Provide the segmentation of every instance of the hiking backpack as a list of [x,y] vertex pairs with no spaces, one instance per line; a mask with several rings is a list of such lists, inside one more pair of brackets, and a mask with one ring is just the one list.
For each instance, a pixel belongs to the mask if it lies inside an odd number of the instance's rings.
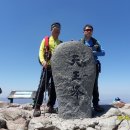
[[[47,36],[43,39],[45,39],[44,46],[44,57],[45,61],[46,61],[50,60],[51,56],[51,52],[49,48],[49,37]],[[40,58],[38,57],[39,63],[42,65],[41,61],[40,63]]]

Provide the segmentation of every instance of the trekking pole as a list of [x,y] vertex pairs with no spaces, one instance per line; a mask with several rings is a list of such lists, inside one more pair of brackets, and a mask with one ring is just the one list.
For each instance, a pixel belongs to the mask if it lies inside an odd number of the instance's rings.
[[[46,104],[46,97],[47,84],[47,67],[45,70],[45,93],[44,91],[45,95],[44,97],[45,97],[44,99]],[[45,104],[44,106],[44,117],[45,115]]]
[[[35,104],[34,109],[35,112],[38,101],[41,89],[42,89],[42,85],[43,79],[44,77],[43,72],[42,73],[39,86],[37,95]],[[43,67],[42,70],[43,71]],[[44,73],[45,73],[45,72],[44,71]]]
[[[50,61],[49,60],[49,50],[48,52],[49,48],[49,45],[48,47],[49,44],[48,43],[49,43],[47,40],[47,43],[48,45],[47,45],[46,44],[45,51],[45,56],[44,57],[46,62]],[[45,69],[45,92],[44,90],[45,96],[44,95],[45,98],[44,99],[46,104],[46,98],[47,84],[47,72],[48,64]],[[44,117],[45,115],[45,103],[44,105]],[[48,39],[49,41],[49,38]]]
[[[36,110],[36,106],[39,98],[40,92],[42,88],[42,85],[44,77],[45,77],[45,89],[44,87],[45,91],[44,89],[45,95],[45,102],[46,100],[46,96],[47,82],[47,66],[48,68],[47,64],[45,68],[42,69],[45,69],[44,74],[44,76],[42,72],[42,76],[40,80],[39,88],[38,93],[36,99],[36,101],[34,111]],[[45,49],[44,47],[45,51],[44,56],[46,63],[48,62],[49,58],[48,49],[49,51],[49,43],[48,45],[49,41],[48,42],[49,38],[50,37],[46,37],[45,40]],[[44,106],[44,117],[45,115],[45,104]]]

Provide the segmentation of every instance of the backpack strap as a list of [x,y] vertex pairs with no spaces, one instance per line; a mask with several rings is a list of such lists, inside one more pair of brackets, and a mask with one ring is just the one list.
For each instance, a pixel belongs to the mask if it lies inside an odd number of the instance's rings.
[[47,36],[43,39],[45,39],[44,47],[46,48],[44,48],[46,53],[47,52],[49,51],[49,37]]
[[[101,47],[97,40],[95,38],[91,37],[93,44],[92,48],[94,45],[97,45],[98,49],[97,47],[97,51],[101,51]],[[80,40],[82,44],[85,44],[85,37],[84,37]]]
[[[44,44],[44,48],[45,52],[44,57],[46,56],[46,58],[49,51],[49,36],[45,36],[44,38],[45,40]],[[40,64],[41,66],[42,64],[42,62],[41,64],[40,59],[38,55],[38,60]]]
[[94,45],[95,45],[99,44],[97,40],[95,38],[91,37],[93,44]]
[[101,47],[97,40],[96,39],[92,37],[91,40],[92,38],[93,46],[96,45],[98,46],[97,51],[101,51]]
[[51,53],[49,45],[49,37],[47,36],[43,39],[45,39],[44,45],[44,49],[45,53],[44,51],[44,57],[46,61],[49,61],[51,57],[52,54]]

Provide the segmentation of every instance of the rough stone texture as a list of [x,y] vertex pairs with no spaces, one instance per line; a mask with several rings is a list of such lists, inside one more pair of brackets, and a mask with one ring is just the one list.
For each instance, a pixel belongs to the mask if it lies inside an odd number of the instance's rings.
[[115,115],[116,116],[120,116],[121,114],[121,112],[116,108],[112,108],[109,110],[110,111],[103,115],[106,117],[111,117]]
[[130,121],[126,120],[123,120],[118,128],[118,130],[130,130]]
[[58,104],[59,117],[67,119],[83,118],[87,118],[91,117],[91,99],[95,76],[95,69],[94,58],[91,49],[86,46],[83,44],[77,41],[69,41],[58,46],[55,51],[51,59],[52,71],[57,94]]
[[28,104],[28,110],[24,110],[24,106],[26,105],[21,106],[23,105],[17,104],[8,104],[8,106],[4,105],[3,104],[3,108],[0,109],[0,118],[4,119],[1,121],[5,121],[3,123],[5,124],[3,125],[0,124],[0,128],[7,128],[9,130],[27,130],[28,124],[31,117],[32,116],[29,110],[29,106],[30,107]]
[[2,118],[0,116],[0,128],[6,128],[6,121]]
[[[94,114],[93,118],[75,119],[68,119],[68,120],[61,118],[56,114],[53,114],[45,113],[45,115],[43,109],[44,111],[43,104],[41,107],[42,113],[40,117],[33,117],[33,110],[30,109],[31,105],[17,105],[14,104],[10,105],[10,104],[5,108],[0,108],[0,130],[130,130],[130,116],[126,115],[125,111],[130,111],[130,104],[124,104],[126,105],[122,108],[114,108],[113,110],[113,106],[109,105],[105,105],[101,106],[105,109],[104,113],[100,113]],[[26,110],[23,108],[26,106]],[[14,110],[16,112],[16,116],[14,112]],[[123,110],[123,113],[120,111]]]

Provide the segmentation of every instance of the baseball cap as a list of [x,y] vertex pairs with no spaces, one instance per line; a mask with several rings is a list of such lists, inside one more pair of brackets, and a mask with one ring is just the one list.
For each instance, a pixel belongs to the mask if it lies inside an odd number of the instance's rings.
[[61,28],[61,27],[60,23],[56,22],[51,25],[51,30],[55,27],[59,28],[60,30]]

